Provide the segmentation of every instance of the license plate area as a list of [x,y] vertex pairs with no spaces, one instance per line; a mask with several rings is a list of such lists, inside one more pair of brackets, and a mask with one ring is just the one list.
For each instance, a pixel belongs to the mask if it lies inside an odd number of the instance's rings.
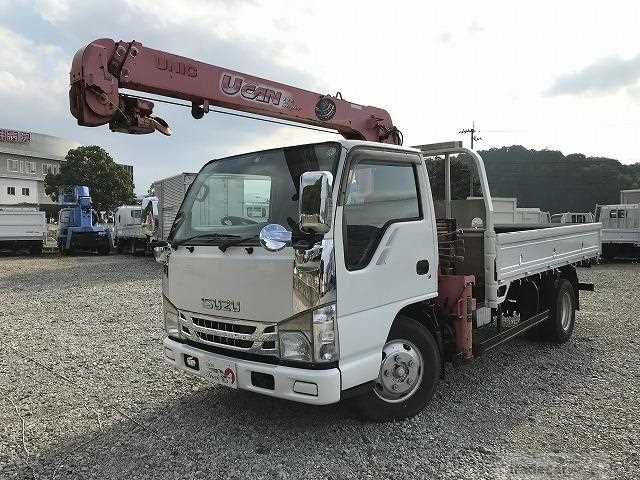
[[230,388],[237,389],[237,370],[234,362],[212,359],[202,359],[200,366],[202,372],[205,378],[206,378],[213,383],[223,385]]

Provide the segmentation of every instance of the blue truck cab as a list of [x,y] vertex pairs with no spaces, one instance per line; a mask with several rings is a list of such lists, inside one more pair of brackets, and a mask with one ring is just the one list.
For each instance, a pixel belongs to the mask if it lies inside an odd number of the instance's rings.
[[105,255],[110,252],[112,244],[111,231],[98,223],[98,216],[93,207],[88,186],[74,186],[60,192],[58,198],[58,204],[62,207],[59,213],[58,246],[60,253],[67,254],[80,250],[96,252]]

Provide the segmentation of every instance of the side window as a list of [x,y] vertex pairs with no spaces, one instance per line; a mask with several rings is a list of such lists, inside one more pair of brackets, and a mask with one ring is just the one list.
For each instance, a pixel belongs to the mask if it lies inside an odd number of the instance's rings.
[[610,218],[618,218],[617,214],[617,210],[611,210],[610,213]]
[[621,209],[619,210],[618,211],[618,218],[625,218],[626,216],[626,211]]
[[413,165],[401,163],[391,164],[363,160],[354,165],[349,173],[346,187],[343,214],[344,227],[345,261],[348,270],[356,270],[364,268],[369,262],[386,228],[392,223],[420,219],[421,215],[419,204],[415,169]]

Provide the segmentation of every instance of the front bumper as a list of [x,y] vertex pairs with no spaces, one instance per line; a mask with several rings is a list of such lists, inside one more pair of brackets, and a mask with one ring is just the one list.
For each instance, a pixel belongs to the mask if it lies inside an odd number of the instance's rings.
[[[167,337],[163,342],[165,360],[176,368],[197,376],[204,377],[201,371],[192,369],[185,364],[185,355],[198,358],[199,364],[204,364],[209,360],[217,360],[235,363],[237,371],[237,380],[238,388],[284,399],[305,403],[319,405],[335,403],[340,400],[341,390],[341,374],[338,368],[323,370],[313,370],[253,362],[208,352],[177,342]],[[273,377],[273,389],[260,387],[253,384],[251,372],[269,375]],[[309,384],[315,384],[317,388],[317,395],[315,389],[308,390]],[[298,391],[304,390],[310,393],[299,393],[293,390],[295,384]]]

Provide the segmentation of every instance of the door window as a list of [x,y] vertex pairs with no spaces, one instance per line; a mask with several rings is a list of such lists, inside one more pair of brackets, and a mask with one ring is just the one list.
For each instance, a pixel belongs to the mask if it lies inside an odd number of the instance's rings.
[[348,270],[356,270],[364,268],[369,262],[386,228],[391,224],[397,222],[416,220],[421,218],[415,168],[410,163],[386,163],[363,160],[354,165],[350,171],[346,187],[343,213],[344,223],[344,240],[345,262]]

